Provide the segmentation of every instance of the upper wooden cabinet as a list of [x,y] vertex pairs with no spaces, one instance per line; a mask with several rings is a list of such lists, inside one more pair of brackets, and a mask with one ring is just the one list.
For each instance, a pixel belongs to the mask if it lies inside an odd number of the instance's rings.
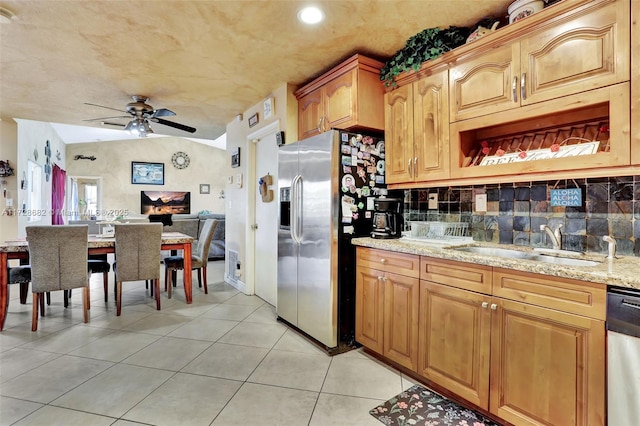
[[448,93],[448,71],[444,70],[421,78],[415,82],[387,93],[385,97],[385,135],[387,160],[385,164],[386,184],[412,183],[436,179],[445,179],[449,177],[449,144]]
[[486,52],[462,60],[450,69],[450,88],[451,92],[450,113],[452,122],[494,113],[552,99],[566,96],[626,81],[630,79],[630,28],[629,24],[630,2],[626,1],[602,2],[596,7],[572,14],[556,21],[533,29],[529,35],[511,43],[495,47]]
[[336,128],[345,130],[352,129],[368,129],[378,131],[382,131],[384,127],[384,108],[383,104],[384,86],[379,77],[380,68],[384,65],[379,62],[361,55],[355,55],[328,72],[297,90],[295,94],[298,101],[298,138],[302,139]]

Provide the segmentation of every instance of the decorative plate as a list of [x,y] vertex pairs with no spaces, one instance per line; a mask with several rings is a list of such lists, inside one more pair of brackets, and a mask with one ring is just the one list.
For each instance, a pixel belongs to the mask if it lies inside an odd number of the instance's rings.
[[179,169],[183,169],[188,167],[190,163],[190,161],[189,156],[185,153],[180,151],[173,154],[171,159],[173,166]]

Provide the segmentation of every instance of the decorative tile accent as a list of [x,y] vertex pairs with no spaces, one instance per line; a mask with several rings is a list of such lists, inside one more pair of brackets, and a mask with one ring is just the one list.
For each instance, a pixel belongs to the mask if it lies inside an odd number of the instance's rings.
[[[540,247],[551,246],[545,235],[540,232],[540,225],[548,225],[553,229],[562,224],[563,248],[570,250],[605,254],[608,246],[601,241],[603,235],[613,235],[617,240],[617,254],[640,256],[640,176],[617,177],[534,182],[513,184],[498,184],[404,190],[404,220],[439,220],[471,222],[471,232],[474,239],[479,241]],[[548,197],[551,188],[573,188],[577,186],[582,189],[584,200],[583,205],[575,207],[551,206]],[[487,197],[487,212],[474,212],[473,189],[485,190]],[[428,210],[427,201],[429,193],[438,193],[438,210]]]

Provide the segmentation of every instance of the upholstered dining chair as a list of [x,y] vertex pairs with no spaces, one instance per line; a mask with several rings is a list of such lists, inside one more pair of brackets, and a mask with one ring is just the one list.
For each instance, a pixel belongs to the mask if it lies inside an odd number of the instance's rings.
[[135,224],[115,224],[115,258],[114,269],[116,285],[116,294],[117,316],[121,315],[122,293],[122,283],[129,281],[152,280],[155,288],[156,308],[160,311],[160,296],[159,289],[162,228],[162,223],[137,223]]
[[43,295],[47,292],[77,288],[83,288],[83,310],[84,322],[88,323],[89,283],[89,274],[87,265],[88,255],[88,227],[84,225],[58,225],[54,226],[26,226],[26,232],[30,259],[32,291],[33,295],[32,320],[32,331],[36,331],[38,324],[38,308],[39,306],[43,317],[44,311]]
[[[195,249],[192,253],[192,270],[197,268],[199,287],[202,287],[204,282],[204,292],[208,295],[207,278],[207,268],[209,247],[219,221],[215,219],[207,219],[204,223],[199,238],[195,242]],[[165,269],[165,289],[168,294],[168,298],[171,298],[172,286],[172,281],[175,280],[174,275],[174,271],[179,270],[184,270],[184,257],[180,256],[169,256],[164,259]]]

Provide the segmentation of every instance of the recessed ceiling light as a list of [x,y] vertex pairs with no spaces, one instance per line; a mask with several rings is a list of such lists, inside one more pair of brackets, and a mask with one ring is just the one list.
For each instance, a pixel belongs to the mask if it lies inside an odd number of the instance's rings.
[[298,18],[301,22],[312,25],[321,22],[324,18],[324,12],[317,7],[313,6],[309,6],[302,9],[298,12]]
[[0,23],[5,24],[11,23],[14,18],[15,18],[15,14],[8,9],[4,8],[5,7],[0,7]]

